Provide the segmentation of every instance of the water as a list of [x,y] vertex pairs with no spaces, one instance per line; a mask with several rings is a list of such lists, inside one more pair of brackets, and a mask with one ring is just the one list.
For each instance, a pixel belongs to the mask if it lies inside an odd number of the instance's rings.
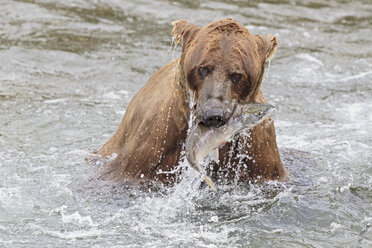
[[[94,0],[76,1],[29,0],[19,1],[1,0],[0,17],[0,247],[372,247],[371,186],[372,100],[372,5],[370,1],[264,1],[142,1]],[[254,33],[263,34],[272,33],[278,38],[279,48],[263,85],[264,96],[280,108],[275,118],[278,142],[284,163],[291,175],[291,181],[285,184],[272,182],[256,185],[221,186],[217,195],[207,188],[199,189],[197,172],[189,171],[181,182],[173,188],[150,192],[126,188],[94,179],[99,166],[85,163],[84,158],[108,139],[117,127],[131,98],[154,72],[180,53],[172,53],[171,22],[181,18],[203,25],[228,16],[243,22]]]

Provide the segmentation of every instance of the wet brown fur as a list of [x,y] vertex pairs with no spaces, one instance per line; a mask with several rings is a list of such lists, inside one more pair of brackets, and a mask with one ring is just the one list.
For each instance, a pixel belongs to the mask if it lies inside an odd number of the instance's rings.
[[[174,61],[164,67],[154,74],[144,86],[133,98],[128,107],[120,125],[113,136],[101,147],[97,154],[104,156],[110,156],[113,152],[118,154],[114,160],[101,169],[102,178],[119,182],[136,183],[160,182],[170,184],[176,180],[177,175],[172,172],[178,164],[182,147],[186,138],[190,113],[189,104],[189,92],[193,92],[197,105],[200,92],[203,87],[202,80],[195,71],[198,66],[209,66],[214,72],[214,79],[218,80],[225,84],[230,100],[238,102],[266,102],[260,89],[263,74],[266,61],[273,56],[277,47],[277,42],[274,36],[270,35],[263,37],[250,34],[244,26],[230,18],[210,24],[205,27],[199,27],[184,20],[180,20],[173,23],[174,27],[173,32],[176,43],[180,43],[182,47],[182,53],[181,58]],[[225,145],[219,149],[220,155],[220,163],[214,166],[214,175],[229,179],[236,178],[240,180],[264,180],[268,179],[285,180],[287,176],[280,160],[276,142],[274,125],[272,121],[266,121],[261,125],[254,127],[249,138],[243,136],[239,139],[245,139],[243,150],[248,155],[243,161],[245,165],[237,173],[233,166],[239,163],[237,156],[238,146],[236,140]],[[243,77],[240,84],[233,84],[228,80],[231,72],[243,72]],[[234,155],[229,158],[229,152]]]

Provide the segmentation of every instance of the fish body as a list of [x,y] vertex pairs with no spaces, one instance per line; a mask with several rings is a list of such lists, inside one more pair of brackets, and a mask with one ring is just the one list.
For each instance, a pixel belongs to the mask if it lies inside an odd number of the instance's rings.
[[216,156],[218,157],[218,152],[217,148],[222,144],[231,140],[238,133],[245,129],[250,129],[257,125],[269,117],[275,109],[273,105],[261,103],[249,103],[251,104],[238,105],[229,121],[223,126],[216,128],[210,128],[206,127],[201,124],[195,124],[186,140],[185,151],[186,149],[186,158],[191,166],[202,174],[210,187],[215,191],[216,191],[211,179],[205,175],[204,169],[200,165],[202,161],[211,151],[215,151]]

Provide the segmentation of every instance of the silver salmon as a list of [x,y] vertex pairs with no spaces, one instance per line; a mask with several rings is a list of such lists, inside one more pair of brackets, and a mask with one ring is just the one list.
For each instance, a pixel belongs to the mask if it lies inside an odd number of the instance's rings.
[[204,170],[200,165],[202,161],[210,152],[214,151],[217,158],[218,158],[218,147],[222,144],[229,141],[237,134],[243,130],[252,128],[271,116],[272,112],[276,109],[273,105],[261,103],[249,103],[251,104],[238,105],[229,121],[223,126],[216,128],[209,128],[199,124],[196,124],[192,129],[186,140],[185,147],[186,157],[190,165],[195,169],[201,173],[205,180],[212,190],[216,191],[212,181],[206,174]]

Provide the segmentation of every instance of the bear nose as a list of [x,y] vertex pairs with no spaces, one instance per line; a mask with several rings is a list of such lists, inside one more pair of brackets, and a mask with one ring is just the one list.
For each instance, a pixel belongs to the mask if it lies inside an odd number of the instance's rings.
[[209,115],[203,118],[202,121],[203,125],[207,127],[219,127],[223,126],[227,122],[226,118],[222,115],[218,115],[214,114],[215,115]]

